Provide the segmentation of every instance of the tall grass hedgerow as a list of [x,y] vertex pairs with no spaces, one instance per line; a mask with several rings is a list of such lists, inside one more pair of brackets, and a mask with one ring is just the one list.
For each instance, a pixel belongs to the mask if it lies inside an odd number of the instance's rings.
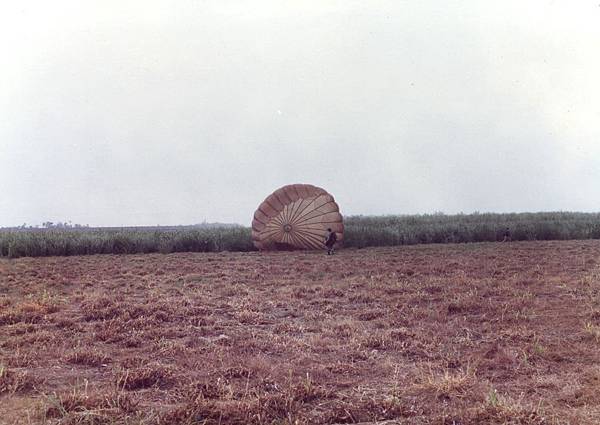
[[353,216],[345,219],[345,247],[386,246],[431,243],[456,243],[494,241],[502,240],[505,229],[509,227],[512,240],[556,240],[579,239],[600,239],[600,213],[543,212],[545,213],[508,213],[504,214],[490,213],[459,214],[455,215],[435,214],[395,216]]
[[[600,213],[545,212],[541,213],[513,213],[505,214],[483,213],[448,215],[440,214],[383,216],[351,216],[345,218],[345,230],[344,247],[389,246],[434,243],[458,243],[492,241],[502,240],[505,229],[509,227],[513,241],[528,240],[600,239]],[[72,255],[195,252],[242,251],[255,251],[251,238],[251,228],[235,227],[197,228],[193,227],[165,228],[121,228],[16,229],[0,230],[0,256],[13,258],[27,256],[65,256]]]
[[251,233],[250,229],[242,227],[199,229],[188,228],[160,230],[160,228],[150,229],[127,228],[120,230],[98,228],[94,229],[35,229],[0,231],[0,256],[13,258],[27,256],[59,256],[101,254],[117,254],[191,252],[244,251],[254,250],[251,239]]

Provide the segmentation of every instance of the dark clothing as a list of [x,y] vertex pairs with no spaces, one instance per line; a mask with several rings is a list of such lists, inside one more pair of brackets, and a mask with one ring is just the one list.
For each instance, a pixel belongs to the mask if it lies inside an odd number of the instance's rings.
[[337,237],[335,232],[330,232],[332,233],[329,233],[325,242],[325,244],[328,248],[332,248],[336,242],[337,241]]
[[329,231],[326,237],[325,241],[325,245],[327,248],[327,254],[331,256],[334,252],[334,246],[337,240],[337,237],[335,232],[333,232]]

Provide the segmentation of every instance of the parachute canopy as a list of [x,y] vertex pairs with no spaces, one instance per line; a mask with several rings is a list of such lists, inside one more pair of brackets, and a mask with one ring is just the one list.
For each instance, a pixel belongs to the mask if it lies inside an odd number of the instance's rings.
[[339,207],[331,195],[321,188],[306,184],[294,184],[282,187],[271,194],[263,201],[255,212],[252,224],[252,237],[254,245],[261,250],[306,249],[323,249],[328,227],[335,233],[338,241],[342,241],[344,229],[342,216],[339,211]]

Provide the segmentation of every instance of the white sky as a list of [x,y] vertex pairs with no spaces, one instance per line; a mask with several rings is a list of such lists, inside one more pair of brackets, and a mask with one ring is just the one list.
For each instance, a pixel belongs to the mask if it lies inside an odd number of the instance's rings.
[[279,1],[0,1],[0,226],[62,221],[94,225],[190,224],[205,221],[250,223],[255,208],[270,192],[288,183],[312,183],[334,194],[344,214],[571,210],[600,212],[600,0],[590,1]]

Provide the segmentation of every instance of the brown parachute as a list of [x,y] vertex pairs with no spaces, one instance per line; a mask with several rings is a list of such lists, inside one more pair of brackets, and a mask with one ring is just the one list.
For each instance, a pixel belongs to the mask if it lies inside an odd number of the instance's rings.
[[342,241],[344,229],[342,216],[339,211],[339,207],[331,195],[321,188],[306,184],[295,184],[282,187],[274,192],[263,201],[255,212],[252,224],[252,237],[254,245],[261,250],[304,249],[324,249],[324,240],[327,234],[327,229],[331,228],[336,234],[338,241]]

